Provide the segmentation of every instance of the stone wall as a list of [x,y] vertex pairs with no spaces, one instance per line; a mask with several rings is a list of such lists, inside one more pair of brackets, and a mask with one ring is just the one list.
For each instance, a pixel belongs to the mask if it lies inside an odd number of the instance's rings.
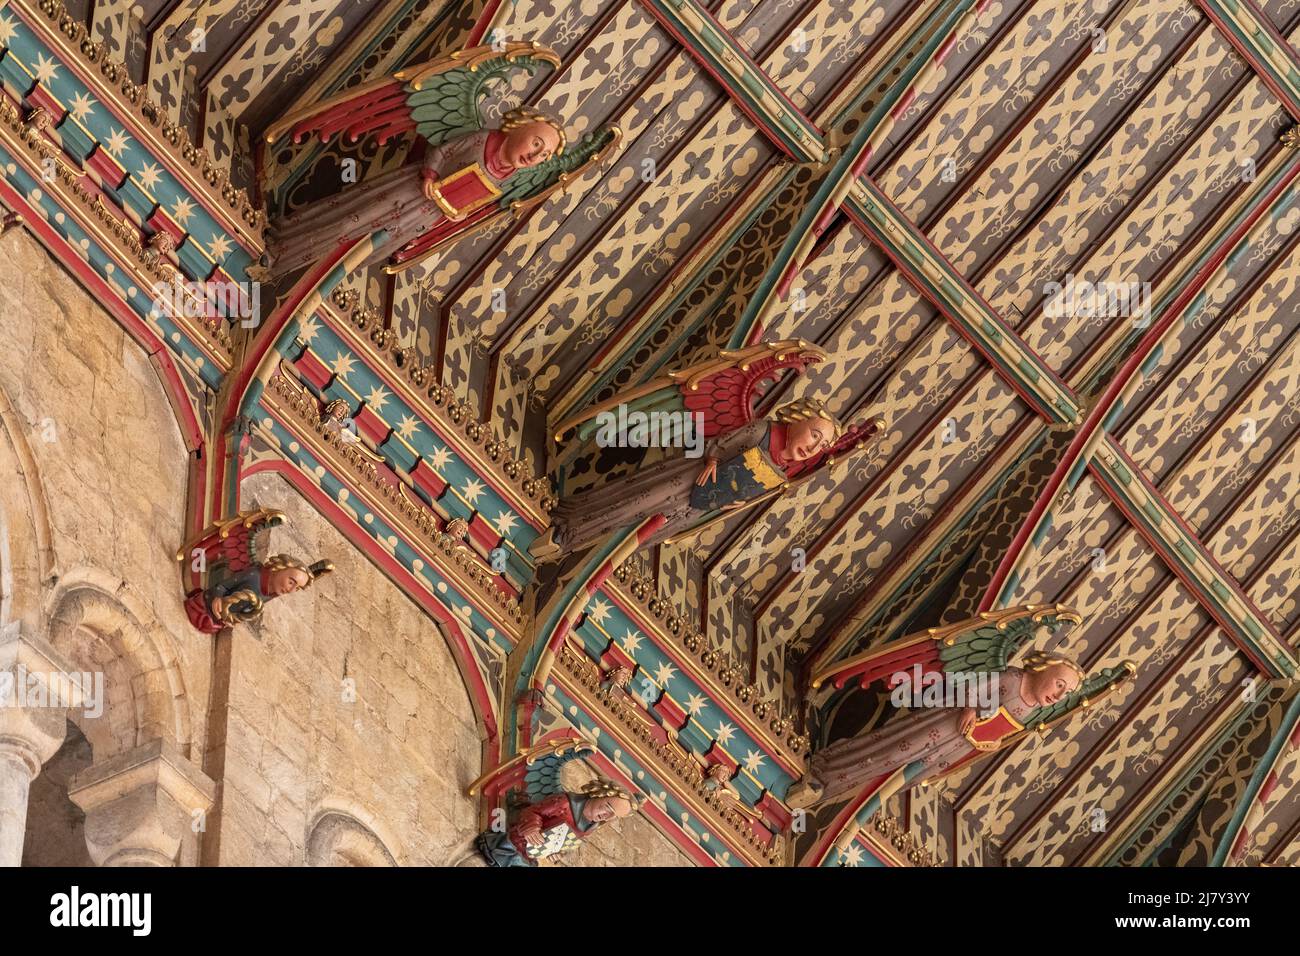
[[464,796],[464,788],[481,773],[480,743],[468,697],[445,640],[432,622],[281,478],[266,474],[252,477],[244,485],[245,504],[279,508],[289,516],[287,526],[277,530],[276,550],[333,560],[337,569],[303,594],[269,603],[261,625],[236,632],[233,645],[221,860],[222,864],[301,863],[310,824],[329,808],[345,808],[372,827],[399,863],[443,865],[466,853],[477,826],[476,803]]
[[[201,752],[212,642],[190,628],[181,605],[181,587],[173,552],[182,540],[188,457],[170,404],[146,354],[27,232],[18,229],[0,238],[0,308],[7,346],[0,351],[0,385],[12,439],[29,447],[36,468],[24,478],[47,508],[52,561],[44,573],[40,597],[42,634],[78,668],[105,672],[109,704],[101,718],[78,721],[99,760],[160,735],[190,757]],[[15,524],[44,519],[30,514],[7,516]]]
[[[482,771],[480,741],[467,694],[444,638],[435,625],[279,476],[254,475],[244,485],[244,504],[283,509],[289,522],[273,533],[273,551],[333,560],[337,569],[305,593],[269,603],[261,624],[237,628],[225,646],[193,630],[183,614],[181,581],[173,555],[182,540],[188,457],[171,406],[144,351],[29,234],[19,230],[0,238],[0,307],[8,347],[0,352],[0,446],[11,492],[0,496],[0,532],[19,528],[51,544],[40,560],[12,554],[0,577],[10,591],[25,580],[24,602],[6,601],[36,607],[36,631],[75,667],[105,674],[107,705],[98,719],[75,714],[67,742],[31,788],[25,858],[30,863],[85,863],[81,811],[67,799],[70,776],[160,738],[217,780],[221,803],[200,848],[187,834],[180,861],[227,865],[445,865],[469,862],[479,816],[463,789]],[[565,861],[566,865],[687,865],[691,861],[640,815],[605,827]],[[40,568],[17,576],[12,564],[21,559]],[[228,706],[219,699],[228,679]]]

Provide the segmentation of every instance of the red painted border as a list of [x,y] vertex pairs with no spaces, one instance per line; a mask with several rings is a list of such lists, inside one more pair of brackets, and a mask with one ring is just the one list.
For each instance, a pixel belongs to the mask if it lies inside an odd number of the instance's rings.
[[431,596],[414,575],[384,551],[373,538],[357,528],[354,522],[341,507],[308,481],[288,461],[276,460],[257,463],[244,470],[242,477],[267,472],[279,474],[322,513],[341,533],[376,565],[432,618],[442,626],[453,656],[456,660],[481,732],[485,735],[487,751],[485,764],[499,761],[500,747],[499,731],[491,694],[483,680],[459,621],[453,613]]
[[[155,366],[169,400],[174,409],[184,442],[189,452],[200,452],[204,446],[204,436],[189,395],[179,374],[170,351],[158,336],[112,286],[96,273],[68,241],[44,220],[41,210],[30,205],[7,180],[0,179],[0,199],[23,216],[23,226],[35,234],[52,256],[71,272],[101,305],[120,323],[135,342],[144,349]],[[118,264],[124,275],[130,275],[129,271]]]

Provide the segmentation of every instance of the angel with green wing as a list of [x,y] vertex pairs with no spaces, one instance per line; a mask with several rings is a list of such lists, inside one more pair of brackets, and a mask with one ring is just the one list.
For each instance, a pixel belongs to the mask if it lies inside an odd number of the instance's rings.
[[389,273],[403,270],[502,217],[517,217],[606,155],[620,137],[617,128],[599,129],[574,146],[568,143],[560,120],[527,107],[506,111],[498,128],[485,125],[479,106],[493,85],[518,69],[531,73],[541,66],[556,67],[560,61],[554,51],[529,42],[466,49],[363,86],[288,117],[267,130],[268,144],[287,134],[297,143],[316,135],[326,142],[337,133],[350,143],[372,133],[381,144],[395,136],[413,133],[418,142],[404,165],[353,184],[344,183],[339,192],[273,223],[264,268],[275,278],[313,265],[331,250],[370,241],[374,245],[356,266],[360,268],[384,260]]
[[[911,685],[911,701],[929,700],[922,689],[947,683],[965,687],[968,696],[954,704],[947,693],[935,695],[941,706],[913,705],[907,714],[870,733],[839,740],[814,753],[808,774],[785,795],[790,806],[803,807],[865,795],[886,786],[897,774],[899,783],[941,778],[992,752],[1013,744],[1031,731],[1042,731],[1114,689],[1134,673],[1130,662],[1086,676],[1073,660],[1039,651],[1026,654],[1017,667],[1009,663],[1029,640],[1052,634],[1064,621],[1080,622],[1075,613],[1059,605],[1027,606],[982,613],[977,617],[942,628],[932,628],[837,664],[813,677],[814,690],[827,682],[838,688],[853,678],[864,688],[880,680],[897,693],[901,685]],[[974,684],[980,680],[993,681],[992,706],[979,694],[981,706],[975,706]]]
[[537,866],[539,862],[571,850],[601,826],[639,810],[643,799],[604,777],[595,777],[574,793],[567,790],[560,779],[563,766],[595,751],[591,743],[563,736],[516,756],[471,784],[467,795],[474,796],[481,788],[485,795],[497,795],[520,783],[527,799],[505,818],[494,814],[492,827],[476,836],[475,847],[486,864],[496,867]]

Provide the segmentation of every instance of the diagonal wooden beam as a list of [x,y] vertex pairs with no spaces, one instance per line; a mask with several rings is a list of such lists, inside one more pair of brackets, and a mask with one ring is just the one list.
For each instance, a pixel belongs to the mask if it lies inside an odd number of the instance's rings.
[[[1270,213],[1275,214],[1296,200],[1296,178],[1300,171],[1300,157],[1288,151],[1234,214],[1219,237],[1184,272],[1154,307],[1152,323],[1091,407],[1085,419],[994,574],[980,608],[985,611],[1010,600],[1019,566],[1033,542],[1041,541],[1051,522],[1050,508],[1062,491],[1075,485],[1105,443],[1111,442],[1106,430],[1118,419],[1126,403],[1142,386],[1170,338],[1204,304],[1206,291],[1227,266],[1232,253],[1242,247]],[[1250,613],[1231,634],[1235,638],[1266,618],[1247,600]],[[1153,545],[1173,571],[1179,572],[1180,555],[1153,541]],[[1211,592],[1193,586],[1193,594],[1214,615],[1217,599]],[[1261,658],[1253,642],[1241,644],[1253,661]],[[1230,589],[1234,583],[1225,574],[1219,584]],[[1273,676],[1280,676],[1276,666],[1267,668]],[[1115,494],[1113,486],[1102,482],[1108,493]]]
[[846,207],[851,220],[888,255],[900,271],[982,355],[1040,416],[1053,424],[1082,422],[1081,405],[1067,385],[1035,351],[1023,341],[937,248],[917,225],[906,218],[873,181],[865,177],[859,179]]
[[1136,463],[1108,434],[1099,444],[1089,463],[1089,469],[1130,523],[1164,559],[1183,584],[1197,596],[1200,604],[1261,671],[1273,677],[1293,678],[1297,671],[1297,658],[1272,623],[1219,564]]
[[693,0],[642,0],[643,5],[655,18],[704,68],[724,89],[742,111],[787,155],[798,162],[824,163],[829,159],[822,132],[793,103],[753,60],[741,44],[701,5]]
[[1252,0],[1196,0],[1198,5],[1271,91],[1278,97],[1293,118],[1300,119],[1300,57],[1278,30]]
[[[993,581],[982,610],[995,603],[1015,565],[1068,476],[1074,481],[1090,466],[1111,477],[1106,462],[1124,454],[1105,431],[1130,390],[1139,383],[1147,359],[1224,263],[1230,251],[1282,196],[1300,164],[1284,163],[1244,215],[1235,220],[1226,239],[1214,247],[1192,277],[1180,286],[1151,333],[1144,337],[1097,404],[1083,417],[1083,403],[1045,361],[1007,324],[917,226],[910,222],[865,173],[866,163],[898,111],[909,104],[917,85],[951,47],[956,35],[984,8],[984,0],[958,0],[939,4],[927,24],[927,39],[858,131],[799,220],[733,335],[733,347],[761,334],[763,317],[837,209],[843,208],[858,228],[884,251],[903,274],[1041,417],[1052,423],[1078,425],[1076,436]],[[1127,514],[1135,494],[1143,505],[1130,517],[1162,558],[1253,661],[1272,676],[1294,675],[1297,661],[1266,618],[1218,564],[1135,464],[1128,481],[1100,482]],[[825,163],[829,156],[820,131],[790,101],[738,43],[696,0],[642,0],[643,4],[693,54],[776,146],[798,161]],[[1271,63],[1281,91],[1293,90],[1300,105],[1300,69],[1280,69],[1274,42],[1259,23],[1254,23],[1248,60]],[[1156,522],[1149,509],[1163,516]]]

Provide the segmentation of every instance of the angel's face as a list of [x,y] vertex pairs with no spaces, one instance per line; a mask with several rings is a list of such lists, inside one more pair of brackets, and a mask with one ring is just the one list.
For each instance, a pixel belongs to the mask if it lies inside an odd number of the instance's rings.
[[795,461],[805,461],[825,450],[830,444],[834,435],[834,424],[823,418],[813,418],[788,422],[786,434],[786,456]]
[[1066,664],[1053,664],[1040,671],[1031,671],[1028,678],[1030,694],[1035,698],[1040,706],[1049,706],[1056,703],[1079,687],[1079,677],[1076,671]]
[[513,168],[530,168],[548,160],[554,155],[560,144],[558,132],[548,123],[538,121],[524,124],[505,132],[500,152],[503,159]]
[[584,806],[582,814],[589,822],[600,823],[613,819],[627,816],[632,810],[630,802],[620,797],[601,797],[588,800]]
[[298,568],[283,568],[269,573],[267,581],[267,591],[269,596],[282,596],[305,588],[310,581],[310,575],[305,571]]

